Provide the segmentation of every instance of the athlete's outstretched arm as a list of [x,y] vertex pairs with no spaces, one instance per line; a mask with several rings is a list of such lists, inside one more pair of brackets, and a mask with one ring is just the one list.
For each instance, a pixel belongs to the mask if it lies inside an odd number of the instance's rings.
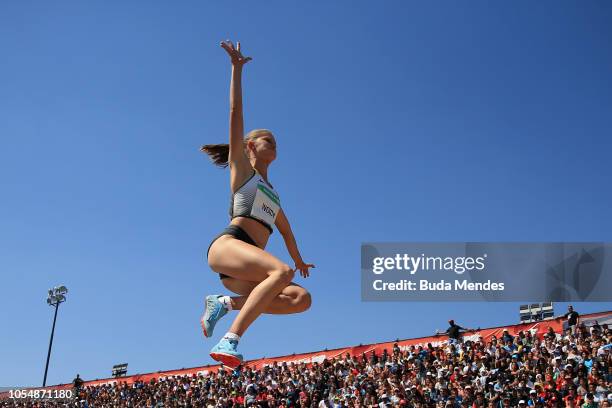
[[309,268],[315,268],[315,265],[304,263],[297,247],[297,244],[290,225],[282,209],[280,211],[276,218],[275,225],[283,237],[288,251],[295,263],[295,268],[300,270],[302,277],[309,277]]
[[230,88],[230,113],[229,136],[229,163],[231,171],[231,180],[233,185],[236,179],[242,180],[250,174],[250,163],[244,152],[244,140],[243,142],[244,133],[242,95],[242,68],[251,58],[242,56],[240,49],[240,41],[235,48],[231,41],[221,41],[221,47],[227,52],[231,59],[232,69]]

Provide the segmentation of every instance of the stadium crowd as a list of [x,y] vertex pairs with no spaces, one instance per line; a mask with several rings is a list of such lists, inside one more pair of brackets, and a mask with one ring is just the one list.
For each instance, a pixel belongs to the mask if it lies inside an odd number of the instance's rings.
[[609,327],[596,325],[591,327],[580,326],[559,334],[551,329],[539,339],[528,331],[511,335],[507,330],[499,337],[484,338],[473,336],[432,344],[401,348],[396,344],[388,351],[357,356],[346,355],[312,364],[275,364],[256,370],[247,367],[235,370],[221,369],[216,373],[171,377],[128,385],[119,381],[110,385],[86,386],[75,389],[78,397],[68,401],[0,400],[0,407],[148,407],[193,407],[216,408],[245,407],[280,408],[361,408],[507,408],[511,407],[528,408],[563,407],[606,408],[612,405],[612,332]]

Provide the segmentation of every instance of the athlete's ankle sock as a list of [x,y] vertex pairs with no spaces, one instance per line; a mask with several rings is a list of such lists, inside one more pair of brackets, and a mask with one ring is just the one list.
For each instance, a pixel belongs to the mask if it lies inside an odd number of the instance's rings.
[[233,309],[230,296],[221,296],[218,299],[225,307],[228,311],[234,310]]
[[239,342],[241,337],[235,333],[227,332],[223,337],[223,338],[231,340],[236,340],[234,341]]

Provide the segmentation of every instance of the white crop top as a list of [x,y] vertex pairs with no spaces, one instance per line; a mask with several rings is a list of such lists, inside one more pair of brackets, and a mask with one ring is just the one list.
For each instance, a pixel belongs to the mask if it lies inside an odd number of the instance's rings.
[[280,210],[280,202],[279,197],[272,186],[264,181],[262,177],[254,170],[252,176],[232,195],[230,205],[229,214],[231,219],[241,216],[251,218],[257,220],[269,229],[272,234],[272,227]]

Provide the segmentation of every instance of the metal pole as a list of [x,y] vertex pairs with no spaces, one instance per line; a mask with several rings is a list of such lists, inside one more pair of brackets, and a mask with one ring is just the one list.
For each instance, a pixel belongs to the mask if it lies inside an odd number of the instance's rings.
[[46,385],[47,374],[51,351],[53,339],[56,320],[58,310],[60,302],[55,303],[55,310],[53,324],[52,329],[49,346],[47,358],[46,363],[44,378],[42,387],[43,386],[44,388]]

